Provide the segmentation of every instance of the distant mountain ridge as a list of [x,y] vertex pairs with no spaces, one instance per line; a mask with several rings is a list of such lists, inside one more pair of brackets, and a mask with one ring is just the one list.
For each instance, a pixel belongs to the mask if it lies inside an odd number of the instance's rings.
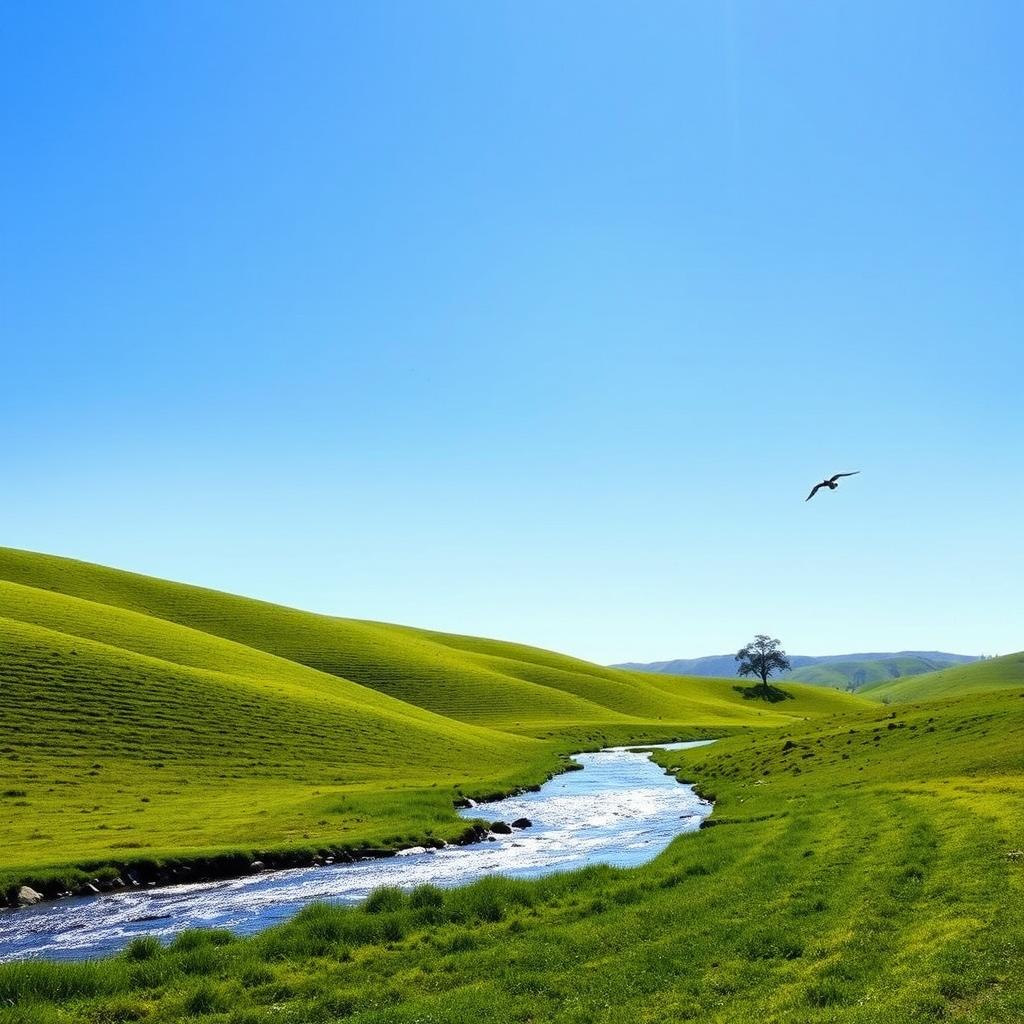
[[[858,690],[864,687],[875,686],[905,677],[920,675],[978,661],[980,657],[936,651],[902,651],[861,653],[821,656],[789,656],[794,669],[778,677],[809,684],[848,690]],[[624,663],[613,667],[653,673],[709,677],[731,677],[736,675],[736,662],[733,654],[647,663]]]

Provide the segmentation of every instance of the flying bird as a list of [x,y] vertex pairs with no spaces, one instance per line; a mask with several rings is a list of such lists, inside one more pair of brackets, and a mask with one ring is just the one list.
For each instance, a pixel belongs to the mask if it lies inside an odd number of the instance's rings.
[[835,490],[838,486],[838,479],[858,474],[860,470],[848,473],[838,473],[814,486],[805,501],[810,501],[821,487],[827,487],[831,490]]

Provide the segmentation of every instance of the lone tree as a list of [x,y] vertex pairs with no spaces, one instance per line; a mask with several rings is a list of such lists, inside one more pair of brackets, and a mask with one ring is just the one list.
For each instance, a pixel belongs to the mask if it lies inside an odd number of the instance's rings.
[[780,641],[759,633],[753,640],[736,653],[735,659],[739,664],[737,671],[740,676],[754,675],[760,677],[762,693],[768,694],[769,690],[768,679],[773,672],[787,670],[792,667],[785,651],[781,649]]

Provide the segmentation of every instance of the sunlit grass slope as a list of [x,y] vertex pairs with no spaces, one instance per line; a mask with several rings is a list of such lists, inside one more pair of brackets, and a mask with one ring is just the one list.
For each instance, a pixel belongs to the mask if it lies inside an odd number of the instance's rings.
[[791,687],[793,698],[774,705],[744,699],[728,681],[659,678],[606,669],[553,653],[515,645],[318,615],[63,559],[2,549],[0,553],[0,795],[4,829],[0,852],[0,889],[25,878],[44,879],[75,865],[365,844],[392,845],[432,835],[449,839],[464,827],[451,808],[456,793],[491,793],[541,781],[566,751],[608,743],[697,734],[695,730],[771,726],[843,709],[840,694],[831,705],[815,689]]
[[[742,700],[729,683],[685,682],[673,686],[653,685],[648,675],[600,667],[580,660],[525,646],[311,613],[62,558],[0,548],[0,579],[158,618],[357,683],[444,716],[478,724],[529,732],[589,723],[629,724],[637,720],[713,724],[765,718],[766,708]],[[799,700],[767,708],[769,719],[808,714],[809,691],[794,688]]]
[[347,1020],[355,1024],[459,1024],[471,1020],[573,1024],[879,1024],[955,1021],[964,1024],[1011,1024],[1024,1019],[1024,691],[1023,687],[916,705],[883,706],[735,735],[698,750],[658,753],[657,758],[716,798],[711,828],[680,837],[651,865],[627,871],[599,868],[524,883],[495,878],[447,893],[427,886],[408,894],[382,889],[361,908],[312,907],[285,925],[243,941],[212,932],[185,933],[167,951],[144,939],[117,958],[90,964],[18,964],[0,968],[0,1021],[22,1024],[110,1020],[271,1022]]
[[1006,656],[988,659],[927,674],[867,687],[862,692],[865,697],[886,702],[904,702],[928,700],[996,689],[1024,687],[1024,651]]
[[753,683],[748,679],[717,679],[709,677],[683,677],[660,674],[644,674],[642,678],[658,690],[673,695],[686,695],[690,700],[699,697],[704,700],[725,699],[731,702],[738,696],[742,699],[746,710],[762,717],[780,715],[801,720],[807,718],[843,713],[868,706],[870,702],[860,697],[829,688],[784,682],[772,685],[776,695],[785,695],[782,699],[767,703],[758,697]]
[[[0,723],[0,794],[4,839],[0,852],[0,884],[69,863],[217,853],[227,849],[289,848],[327,844],[395,841],[437,827],[441,836],[457,830],[451,813],[452,787],[462,781],[499,789],[518,781],[538,782],[553,763],[553,749],[542,743],[444,719],[343,680],[212,639],[176,636],[183,628],[143,618],[146,646],[163,647],[188,641],[177,662],[7,618],[0,619]],[[110,635],[130,614],[112,609],[98,617],[94,632]],[[181,664],[189,660],[221,663],[218,669]]]
[[907,654],[875,659],[847,660],[843,661],[831,660],[813,665],[802,666],[786,674],[785,678],[789,681],[854,690],[858,692],[868,686],[889,683],[895,679],[924,674],[940,670],[943,666],[933,659],[918,655]]

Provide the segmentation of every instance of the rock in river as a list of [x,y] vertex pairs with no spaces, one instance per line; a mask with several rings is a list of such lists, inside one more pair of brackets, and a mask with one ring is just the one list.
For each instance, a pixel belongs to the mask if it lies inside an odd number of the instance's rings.
[[20,906],[31,906],[40,902],[43,898],[42,894],[26,885],[22,885],[17,891],[16,896],[16,903]]

